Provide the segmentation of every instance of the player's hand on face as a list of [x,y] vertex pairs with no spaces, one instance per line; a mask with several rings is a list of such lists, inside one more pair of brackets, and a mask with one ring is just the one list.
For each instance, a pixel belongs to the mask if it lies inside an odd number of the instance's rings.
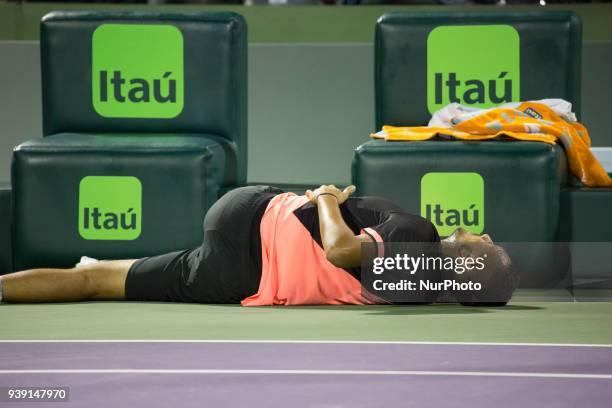
[[324,194],[329,195],[333,195],[337,200],[339,204],[343,204],[356,189],[355,185],[350,185],[343,190],[341,190],[334,185],[322,185],[314,191],[308,190],[304,193],[310,201],[312,203],[316,205],[319,196]]

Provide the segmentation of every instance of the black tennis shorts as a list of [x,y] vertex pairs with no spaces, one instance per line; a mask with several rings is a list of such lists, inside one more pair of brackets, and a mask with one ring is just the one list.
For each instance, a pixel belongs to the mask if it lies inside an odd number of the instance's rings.
[[220,198],[208,211],[203,221],[204,237],[200,247],[139,259],[133,264],[128,272],[125,287],[126,300],[165,301],[211,303],[235,303],[257,292],[261,276],[261,254],[260,223],[268,203],[274,196],[284,191],[268,186],[249,186],[232,190]]

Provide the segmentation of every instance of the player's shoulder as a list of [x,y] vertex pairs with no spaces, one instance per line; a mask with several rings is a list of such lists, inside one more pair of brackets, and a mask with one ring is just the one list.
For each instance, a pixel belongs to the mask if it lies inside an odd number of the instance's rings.
[[388,199],[381,197],[351,197],[346,203],[351,207],[360,210],[373,211],[385,216],[379,217],[385,220],[386,226],[394,230],[395,239],[401,239],[407,242],[434,242],[440,240],[437,230],[433,224],[428,219],[412,213]]
[[405,211],[401,212],[395,212],[389,215],[389,219],[394,225],[397,228],[404,230],[409,237],[408,241],[415,242],[431,242],[440,240],[437,230],[434,225],[429,220],[418,215],[417,215]]

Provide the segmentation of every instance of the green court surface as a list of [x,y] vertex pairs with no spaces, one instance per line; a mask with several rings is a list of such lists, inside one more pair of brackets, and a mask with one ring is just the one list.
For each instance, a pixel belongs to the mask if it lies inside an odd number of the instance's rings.
[[109,302],[0,305],[0,340],[86,339],[109,340],[153,339],[158,340],[291,340],[477,342],[612,344],[612,302],[516,302],[502,308],[466,307],[454,304],[440,304],[424,306],[334,306],[245,308],[237,305],[209,305],[170,303]]

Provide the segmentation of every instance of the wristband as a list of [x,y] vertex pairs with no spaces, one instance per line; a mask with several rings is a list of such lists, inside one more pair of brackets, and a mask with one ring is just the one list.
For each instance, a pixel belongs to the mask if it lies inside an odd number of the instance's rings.
[[327,192],[325,193],[321,193],[316,196],[317,202],[318,200],[318,198],[323,195],[330,195],[334,197],[338,202],[338,198],[335,194]]

